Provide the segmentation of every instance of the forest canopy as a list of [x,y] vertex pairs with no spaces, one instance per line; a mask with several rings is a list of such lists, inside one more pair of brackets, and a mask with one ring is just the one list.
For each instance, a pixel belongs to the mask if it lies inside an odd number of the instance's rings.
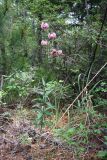
[[[12,129],[8,127],[10,123],[15,128],[18,133],[18,137],[13,135],[15,142],[20,143],[22,148],[29,144],[32,150],[32,144],[34,143],[37,148],[36,144],[42,145],[41,148],[45,150],[46,144],[41,144],[46,142],[46,136],[42,137],[44,133],[47,133],[55,138],[59,138],[57,142],[52,139],[52,143],[50,147],[52,150],[52,144],[59,146],[59,156],[56,150],[52,157],[44,152],[44,159],[46,158],[50,160],[56,158],[68,160],[78,160],[87,159],[91,160],[91,158],[100,160],[107,158],[107,75],[107,0],[0,0],[0,117],[1,122],[0,131],[2,133],[1,140],[4,134],[7,139],[2,142],[10,143],[11,140],[8,134]],[[6,154],[10,156],[11,151],[7,152],[2,148],[3,155],[1,160],[6,160]],[[29,137],[29,127],[31,132],[37,134],[39,138],[33,136]],[[63,153],[60,147],[68,145],[68,149]],[[16,159],[21,160],[20,156],[15,153]],[[42,159],[41,158],[38,152],[38,160]],[[5,131],[7,125],[9,132]],[[14,124],[19,123],[19,128]],[[34,154],[29,156],[36,158]],[[68,152],[70,148],[73,152]],[[26,131],[23,129],[25,124]],[[15,132],[13,129],[12,136]],[[45,138],[45,142],[41,140]],[[12,160],[13,156],[9,158]],[[16,144],[14,143],[14,148]]]

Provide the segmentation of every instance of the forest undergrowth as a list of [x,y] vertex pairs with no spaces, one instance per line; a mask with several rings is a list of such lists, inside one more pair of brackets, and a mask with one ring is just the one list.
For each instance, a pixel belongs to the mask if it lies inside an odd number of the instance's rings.
[[0,160],[107,160],[107,4],[106,0],[72,0],[74,1],[63,0],[0,0]]
[[[98,76],[105,66],[105,64],[88,83],[70,105],[68,102],[64,103],[68,92],[69,86],[63,85],[63,81],[51,81],[46,83],[43,77],[40,86],[31,88],[32,82],[34,83],[34,77],[29,76],[29,73],[23,72],[17,73],[14,75],[5,78],[3,82],[4,90],[1,91],[3,98],[1,102],[2,107],[0,110],[0,121],[1,125],[0,130],[1,134],[0,139],[1,156],[2,160],[13,160],[17,159],[22,160],[44,159],[49,160],[51,159],[56,160],[63,160],[61,159],[72,160],[93,159],[97,160],[106,159],[107,155],[107,113],[102,108],[102,112],[98,108],[93,105],[92,94],[93,90],[96,89],[96,84],[89,92],[87,89],[90,84],[95,77]],[[101,83],[101,87],[97,87],[98,92],[101,90],[105,91],[105,87],[106,83]],[[8,104],[4,103],[3,100],[8,100]],[[16,94],[19,98],[16,103]],[[15,103],[10,103],[14,100],[15,98]]]

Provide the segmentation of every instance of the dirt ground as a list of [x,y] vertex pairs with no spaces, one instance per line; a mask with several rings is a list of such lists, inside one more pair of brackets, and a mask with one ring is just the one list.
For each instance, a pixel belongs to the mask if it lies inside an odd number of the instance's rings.
[[96,155],[97,150],[101,149],[102,147],[102,143],[97,139],[93,139],[92,137],[92,143],[96,143],[97,148],[92,148],[78,158],[75,154],[75,149],[67,145],[58,139],[54,138],[52,134],[51,134],[49,130],[45,129],[44,129],[41,133],[39,129],[34,127],[31,122],[31,121],[29,117],[31,116],[27,115],[27,119],[26,116],[21,115],[21,116],[17,114],[12,111],[12,115],[11,117],[7,116],[1,117],[0,138],[0,160],[100,160]]

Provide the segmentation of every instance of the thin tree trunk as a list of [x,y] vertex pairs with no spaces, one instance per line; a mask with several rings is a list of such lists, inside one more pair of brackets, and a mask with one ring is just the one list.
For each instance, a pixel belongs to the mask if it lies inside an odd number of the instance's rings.
[[1,60],[1,64],[0,71],[2,75],[5,75],[6,73],[6,69],[7,71],[6,67],[7,69],[6,65],[7,67],[6,62],[6,57],[5,46],[2,42],[0,45],[0,50]]
[[39,22],[37,28],[37,44],[38,48],[37,46],[37,52],[38,60],[39,64],[42,64],[43,63],[42,54],[42,48],[41,44],[42,36],[40,24],[42,20],[42,15],[40,14],[39,13],[38,18]]

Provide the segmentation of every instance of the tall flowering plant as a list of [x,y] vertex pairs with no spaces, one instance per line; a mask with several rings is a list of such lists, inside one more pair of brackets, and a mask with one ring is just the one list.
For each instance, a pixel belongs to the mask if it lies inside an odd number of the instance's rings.
[[56,33],[54,31],[53,33],[49,33],[48,36],[49,39],[55,39],[56,37]]
[[[52,47],[54,41],[57,37],[57,34],[55,32],[51,32],[47,34],[47,39],[41,41],[41,45],[44,46],[50,47],[49,48],[49,52],[50,54],[49,55],[53,57],[63,56],[64,55],[62,50],[57,50],[57,49]],[[44,32],[45,31],[49,29],[49,24],[45,22],[42,22],[41,24],[41,28]]]
[[46,30],[49,28],[49,24],[44,22],[42,22],[41,25],[41,29]]
[[47,46],[48,45],[48,41],[46,40],[42,40],[41,43],[42,46]]

